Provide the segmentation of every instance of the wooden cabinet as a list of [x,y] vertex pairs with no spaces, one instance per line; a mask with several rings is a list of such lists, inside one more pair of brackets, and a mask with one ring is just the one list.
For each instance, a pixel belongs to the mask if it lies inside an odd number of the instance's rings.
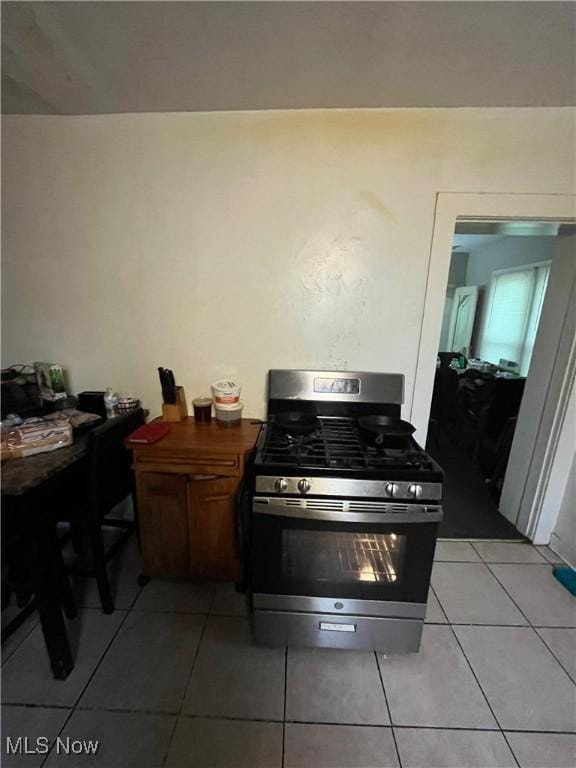
[[140,535],[145,572],[149,574],[163,574],[177,576],[189,575],[190,567],[189,532],[187,512],[187,480],[185,476],[147,472],[139,472],[137,478],[137,487]]
[[144,572],[151,576],[187,576],[199,580],[234,580],[240,575],[237,552],[236,496],[244,470],[246,456],[252,451],[259,433],[259,425],[245,419],[236,427],[220,427],[216,422],[197,424],[190,418],[171,426],[171,432],[155,445],[133,447]]
[[194,475],[188,483],[188,524],[190,552],[190,574],[198,579],[233,580],[238,578],[239,564],[237,558],[237,535],[235,498],[239,483],[239,478],[204,478]]

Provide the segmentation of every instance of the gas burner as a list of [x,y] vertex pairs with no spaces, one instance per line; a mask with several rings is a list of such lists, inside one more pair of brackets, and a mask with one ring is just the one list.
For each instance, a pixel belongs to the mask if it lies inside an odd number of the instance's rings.
[[318,431],[316,430],[313,432],[302,434],[293,434],[288,432],[284,432],[284,436],[286,440],[289,445],[299,447],[318,439]]
[[319,421],[317,416],[303,411],[295,410],[280,411],[274,416],[273,420],[275,428],[283,434],[292,436],[293,438],[311,434],[318,430],[319,426]]
[[372,450],[367,448],[367,456],[373,456],[373,462],[379,466],[385,466],[389,465],[416,468],[420,468],[424,463],[424,457],[420,451],[403,448],[396,448],[377,446]]
[[354,419],[331,417],[318,417],[318,429],[304,434],[294,434],[288,433],[274,422],[269,423],[261,455],[261,462],[266,465],[280,464],[298,467],[341,469],[345,470],[414,469],[426,466],[427,458],[410,437],[391,436],[386,438],[382,444],[376,444],[371,440],[367,440],[359,430]]

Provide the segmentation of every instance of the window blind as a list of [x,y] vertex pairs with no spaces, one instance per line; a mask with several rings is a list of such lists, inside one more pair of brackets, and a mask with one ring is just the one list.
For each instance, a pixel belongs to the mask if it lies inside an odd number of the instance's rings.
[[528,373],[541,313],[550,270],[550,266],[543,266],[536,270],[535,284],[530,314],[528,321],[527,330],[520,363],[520,375],[526,376]]
[[539,321],[549,270],[548,264],[502,272],[494,273],[489,294],[486,319],[482,336],[480,351],[481,358],[497,365],[501,358],[518,363],[521,375],[525,375],[529,366]]

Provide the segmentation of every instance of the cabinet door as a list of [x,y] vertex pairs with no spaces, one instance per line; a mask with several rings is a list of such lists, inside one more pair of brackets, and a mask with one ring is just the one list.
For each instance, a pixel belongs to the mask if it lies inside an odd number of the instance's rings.
[[191,476],[188,485],[190,560],[190,573],[198,579],[233,580],[239,578],[239,564],[236,548],[236,505],[235,498],[239,483],[239,478],[231,478],[208,476]]
[[137,486],[141,542],[145,573],[150,575],[169,576],[187,576],[189,572],[189,543],[187,500],[187,480],[185,476],[157,473],[139,472],[137,476]]

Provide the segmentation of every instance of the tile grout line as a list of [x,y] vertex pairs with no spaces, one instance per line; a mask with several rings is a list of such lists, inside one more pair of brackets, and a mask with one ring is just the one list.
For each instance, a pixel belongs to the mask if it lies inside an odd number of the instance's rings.
[[542,637],[538,631],[538,629],[556,629],[573,630],[576,638],[576,629],[569,627],[538,627],[540,628],[533,627],[541,641],[544,643],[546,647],[555,659],[560,665],[564,670],[569,677],[572,682],[576,685],[576,677],[573,677],[571,672],[564,666],[564,664],[557,655],[553,649],[548,643],[544,637]]
[[433,564],[439,563],[444,564],[448,563],[471,564],[500,565],[520,565],[543,566],[555,565],[544,559],[541,562],[525,561],[495,560],[490,561],[482,559],[480,554],[478,552],[478,559],[474,560],[470,560],[452,559],[448,560],[444,559],[434,559]]
[[[466,727],[450,725],[434,726],[418,724],[381,724],[361,722],[322,721],[286,720],[286,724],[318,726],[327,726],[347,728],[369,728],[389,731],[392,727],[397,730],[413,730],[470,732],[475,733],[509,733],[543,735],[567,735],[576,736],[576,730],[570,731],[559,731],[510,728],[504,729],[497,725],[493,728]],[[263,719],[202,714],[196,715],[183,713],[180,719],[197,720],[211,720],[227,722],[281,725],[283,721]],[[121,713],[165,717],[176,717],[175,712],[166,712],[139,710],[84,710],[77,711],[90,711],[107,712],[113,714],[123,714]],[[55,709],[52,707],[43,707],[47,709]]]
[[[532,626],[528,618],[520,608],[516,602],[501,583],[490,568],[488,563],[482,559],[478,562],[468,562],[467,565],[476,565],[480,564],[484,566],[488,572],[502,588],[520,614],[525,620],[529,626]],[[454,626],[477,626],[525,627],[527,625],[509,624],[495,624],[465,623],[455,622]],[[444,611],[451,627],[453,625],[452,621],[448,618],[448,613]],[[438,595],[435,593],[441,608],[444,610]],[[499,563],[508,565],[512,563]]]
[[282,733],[282,749],[281,766],[284,768],[285,762],[285,751],[286,729],[286,719],[287,697],[288,666],[288,646],[285,646],[284,673],[284,695],[283,710]]
[[134,610],[135,606],[136,603],[142,594],[146,586],[146,585],[141,586],[138,582],[138,576],[136,579],[136,583],[137,583],[139,588],[133,599],[131,604],[128,610],[130,611]]
[[[446,621],[444,622],[428,622],[424,621],[424,623],[431,623],[441,625],[445,623],[449,623],[448,617],[443,607],[440,602],[439,598],[434,589],[431,580],[430,581],[429,590],[432,592],[440,608],[442,615]],[[426,608],[427,610],[427,605]]]
[[[552,565],[551,563],[543,563],[539,564],[529,563],[485,563],[491,573],[497,582],[516,607],[527,623],[530,628],[536,630],[536,627],[511,594],[503,582],[499,579],[497,575],[489,566],[492,565],[537,565],[541,566],[546,565],[551,571]],[[538,628],[555,628],[553,627],[549,627],[544,626]]]
[[[420,724],[396,724],[392,726],[397,730],[409,730],[414,729],[425,730],[456,731],[480,733],[498,733],[502,731],[523,734],[572,735],[576,736],[576,730],[564,731],[511,728],[502,728],[498,725],[492,728],[482,727],[447,725],[436,726]],[[183,713],[180,718],[192,720],[212,720],[232,722],[264,723],[274,725],[282,725],[282,720],[271,720],[264,718],[245,717],[203,714],[199,715]],[[392,724],[383,724],[360,722],[320,721],[290,719],[285,722],[289,724],[320,726],[332,726],[348,728],[368,727],[378,729],[390,729]],[[173,711],[166,711],[135,709],[80,708],[74,710],[80,712],[103,712],[111,714],[130,714],[163,717],[177,717],[177,713]],[[70,708],[62,706],[42,705],[12,704],[6,703],[5,706],[22,709],[40,709],[67,710]]]
[[[569,731],[542,730],[522,728],[508,728],[502,729],[498,724],[493,728],[478,728],[471,726],[447,725],[424,725],[420,723],[395,724],[394,728],[398,730],[414,729],[432,731],[470,731],[476,733],[499,733],[504,730],[510,733],[523,733],[556,735],[561,734],[576,736],[576,729]],[[177,712],[142,709],[113,709],[101,707],[76,707],[76,712],[105,712],[111,714],[127,714],[163,717],[177,717]],[[232,717],[228,715],[212,715],[206,714],[198,715],[182,713],[181,717],[190,720],[221,720],[229,722],[252,723],[267,723],[271,725],[282,725],[282,720],[269,720],[265,718],[245,717]],[[336,726],[344,728],[362,728],[366,727],[384,729],[390,728],[391,724],[367,723],[363,722],[345,723],[339,721],[319,720],[306,720],[288,719],[286,723],[297,725],[323,725]],[[4,706],[19,709],[42,709],[67,710],[70,707],[50,705],[10,703],[6,702]]]
[[488,542],[492,543],[513,544],[526,544],[531,543],[520,533],[521,538],[515,538],[475,537],[454,537],[438,536],[437,541],[441,543],[465,543],[469,544],[476,543],[483,543]]
[[[461,643],[454,629],[454,625],[450,623],[449,625],[456,640],[488,705],[493,716],[499,727],[505,741],[513,756],[518,766],[519,764],[517,758],[507,737],[504,729],[492,708],[485,692]],[[520,607],[506,588],[481,555],[472,544],[473,548],[477,553],[481,559],[482,564],[486,567],[496,581],[528,624],[526,628],[530,628],[547,649],[548,647],[544,641],[536,631],[530,619]],[[553,653],[550,651],[552,656],[566,674],[571,682],[574,682],[570,676]],[[535,565],[548,565],[550,568],[550,563],[532,564]],[[505,563],[508,564],[514,565],[514,563]]]
[[[496,581],[500,586],[515,606],[526,621],[528,626],[534,630],[534,627],[531,620],[525,613],[517,602],[510,593],[506,587],[490,567],[490,564],[484,563]],[[499,565],[531,565],[525,563],[521,564],[515,563],[499,563]],[[534,565],[546,565],[551,569],[551,564],[545,563],[547,564],[531,564]],[[491,565],[498,565],[495,563]]]
[[[113,634],[96,664],[84,686],[76,698],[69,712],[68,716],[65,720],[57,735],[58,738],[63,732],[71,718],[76,711],[76,707],[90,684],[109,650],[127,619],[129,615],[130,611],[124,611],[124,616]],[[40,764],[40,768],[46,764],[53,750],[54,742],[45,757]]]
[[240,614],[226,613],[214,613],[206,611],[193,611],[171,610],[148,609],[136,608],[132,608],[130,609],[122,609],[133,611],[137,614],[144,614],[167,615],[190,616],[204,616],[214,618],[248,618],[245,616]]
[[[559,555],[547,545],[532,545],[535,549],[539,546],[548,551],[545,553],[537,550],[548,563],[552,565],[568,565],[567,561],[566,561]],[[547,552],[550,552],[550,557],[555,557],[555,560],[549,558]]]
[[[210,612],[204,616],[204,620],[198,641],[191,667],[186,681],[178,710],[174,717],[174,723],[162,762],[162,768],[165,768],[169,753],[173,742],[176,729],[180,718],[182,714],[183,707],[200,651],[201,646],[210,616]],[[209,610],[211,610],[215,601],[216,589],[214,589],[214,593],[211,601]]]
[[212,612],[216,603],[217,595],[219,587],[218,585],[214,585],[213,588],[213,592],[207,614],[208,616],[212,615]]
[[528,546],[535,551],[538,556],[542,558],[542,562],[518,561],[503,560],[487,561],[475,545],[486,543],[503,543],[501,542],[486,541],[488,542],[470,542],[473,549],[484,564],[489,565],[519,565],[550,565],[549,561],[535,549],[534,545],[530,544],[524,544],[524,546]]
[[398,762],[399,768],[402,768],[402,763],[395,733],[391,710],[388,700],[378,657],[378,652],[373,651],[376,663],[382,690],[385,703],[390,723],[390,728]]
[[[36,610],[34,615],[36,619],[32,624],[30,628],[24,635],[22,638],[7,656],[1,661],[0,668],[3,668],[4,666],[19,648],[32,632],[40,623],[38,615]],[[6,642],[11,638],[7,638],[5,642]],[[19,630],[17,629],[14,634]]]
[[[531,628],[553,657],[567,675],[570,681],[576,684],[576,682],[549,645],[545,641],[538,632],[537,629],[576,629],[572,627],[555,626],[553,627],[537,625],[533,623],[510,593],[504,584],[498,577],[490,567],[490,565],[514,565],[545,566],[550,568],[554,565],[550,562],[540,563],[489,563],[482,559],[481,561],[487,568],[490,573],[517,609],[521,616],[525,619],[526,623],[522,625],[516,624],[502,624],[498,625],[474,623],[453,623],[449,621],[450,626],[494,627],[523,628]],[[443,611],[443,607],[437,594],[435,593],[437,599]]]
[[[420,724],[396,724],[392,727],[398,730],[409,730],[413,729],[424,730],[456,731],[480,733],[498,733],[502,731],[512,733],[542,735],[576,735],[576,729],[568,731],[563,731],[514,728],[503,728],[498,725],[492,728],[482,727],[447,725],[436,726]],[[290,719],[285,722],[289,724],[321,726],[332,726],[348,728],[368,727],[378,729],[390,729],[392,724],[382,724],[361,722],[317,721]],[[230,716],[202,714],[201,715],[182,713],[181,718],[193,720],[212,720],[232,722],[264,723],[274,725],[282,725],[282,720],[271,720],[263,718],[234,717]],[[177,717],[177,713],[173,711],[167,711],[136,709],[118,709],[81,707],[74,710],[78,712],[102,712],[112,714],[130,714],[163,717]],[[7,703],[2,706],[18,709],[30,709],[67,710],[71,708],[65,706],[45,705],[13,704]]]
[[517,766],[520,768],[520,765],[505,733],[504,729],[494,711],[491,704],[469,659],[452,625],[450,624],[450,629],[459,647],[482,694],[493,717],[512,755]]
[[458,627],[482,627],[486,628],[490,627],[495,628],[517,628],[552,629],[576,630],[576,627],[570,626],[551,626],[533,625],[527,623],[519,624],[499,624],[464,621],[458,622],[455,621],[451,622],[447,619],[445,622],[435,621],[426,621],[424,625],[441,626],[448,624]]
[[[559,734],[576,736],[576,730],[572,731],[531,730],[514,728],[502,729],[498,724],[493,728],[480,728],[476,727],[447,725],[436,726],[417,724],[403,724],[387,725],[371,723],[351,723],[324,721],[289,720],[288,723],[319,726],[327,725],[348,728],[368,727],[378,729],[388,729],[392,727],[398,730],[434,730],[445,731],[445,730],[466,732],[483,733],[493,733],[497,734],[505,730],[511,733],[517,733],[521,734],[528,733],[538,735],[544,734],[551,735]],[[202,719],[210,716],[188,716]],[[279,722],[277,721],[264,721],[267,722]]]
[[[548,645],[538,632],[536,627],[531,620],[520,607],[509,592],[506,587],[494,572],[490,569],[489,569],[492,574],[498,583],[526,620],[528,624],[528,628],[531,628],[540,641],[548,651],[567,676],[571,683],[576,684],[571,675],[564,666],[553,651]],[[573,629],[570,627],[545,627],[537,627],[543,629],[553,629],[558,628]],[[546,564],[551,568],[553,564]]]

